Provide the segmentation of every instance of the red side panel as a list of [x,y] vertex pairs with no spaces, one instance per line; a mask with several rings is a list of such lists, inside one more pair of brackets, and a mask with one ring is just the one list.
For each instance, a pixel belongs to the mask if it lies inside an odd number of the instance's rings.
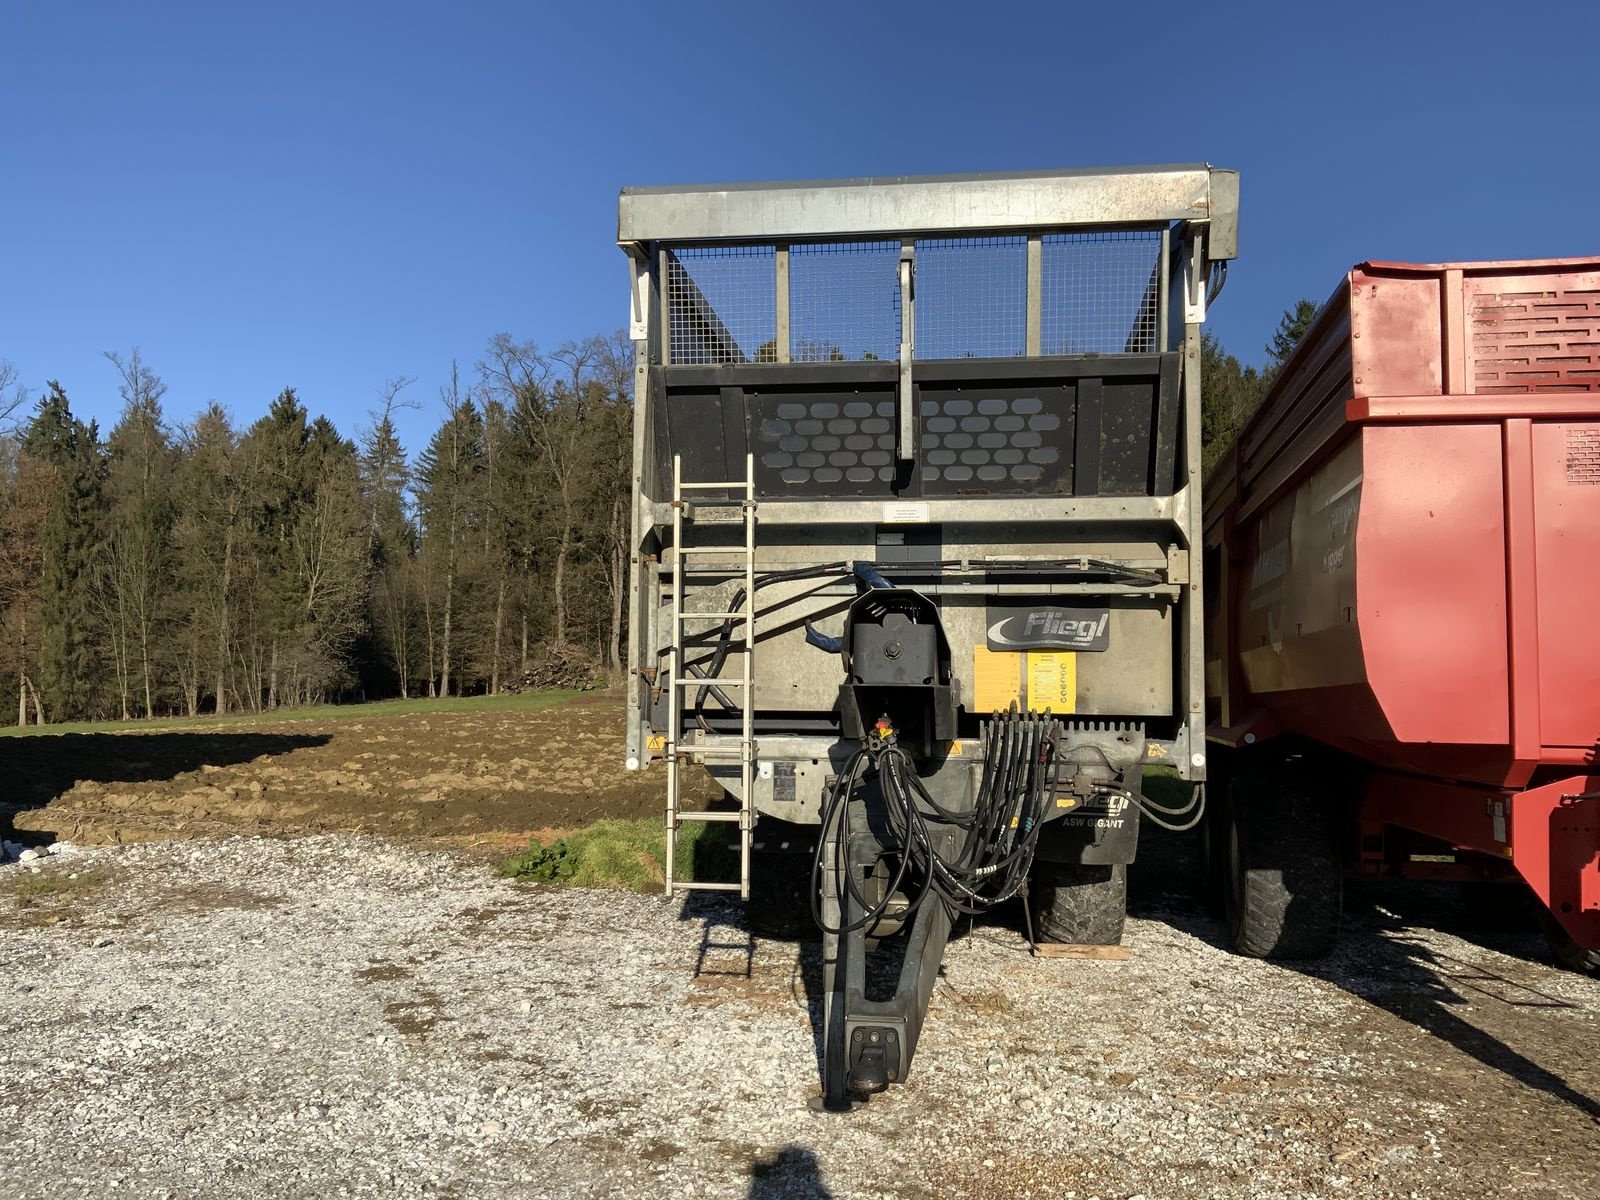
[[1600,774],[1565,778],[1510,797],[1512,857],[1515,867],[1561,925],[1583,948],[1600,951]]
[[1350,330],[1354,396],[1439,394],[1443,388],[1441,288],[1438,277],[1413,271],[1380,272],[1370,264],[1351,271]]
[[1364,473],[1357,543],[1359,625],[1368,682],[1398,742],[1504,745],[1508,739],[1505,542],[1501,436],[1498,425],[1372,426],[1363,431]]
[[1539,706],[1543,746],[1591,750],[1600,747],[1600,420],[1581,422],[1535,422],[1532,429],[1533,461],[1535,577],[1539,652]]

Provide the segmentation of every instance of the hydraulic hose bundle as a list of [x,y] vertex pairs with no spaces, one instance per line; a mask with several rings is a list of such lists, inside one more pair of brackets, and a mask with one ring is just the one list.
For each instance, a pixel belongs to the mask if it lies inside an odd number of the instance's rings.
[[[950,811],[930,794],[886,719],[879,721],[864,746],[850,760],[825,799],[812,879],[813,916],[825,933],[843,933],[876,925],[909,879],[916,890],[906,889],[906,921],[932,893],[954,913],[978,914],[1014,897],[1026,883],[1045,818],[1055,800],[1060,723],[1048,715],[1013,709],[995,715],[981,726],[984,771],[971,812]],[[887,821],[898,843],[897,864],[879,902],[869,903],[854,872],[847,868],[847,849],[851,833],[849,801],[871,771],[875,771]],[[834,868],[863,914],[835,929],[826,924],[819,905],[825,857],[831,845],[836,855]],[[956,839],[945,835],[948,830],[960,831]]]

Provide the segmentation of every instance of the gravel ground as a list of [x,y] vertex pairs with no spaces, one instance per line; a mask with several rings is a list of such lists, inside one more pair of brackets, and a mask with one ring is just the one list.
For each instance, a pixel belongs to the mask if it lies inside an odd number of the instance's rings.
[[1125,963],[1031,960],[1013,928],[982,925],[953,942],[910,1082],[849,1116],[814,1113],[816,947],[750,939],[732,907],[628,894],[530,888],[497,878],[482,862],[348,835],[77,848],[0,870],[0,1193],[9,1196],[292,1196],[1101,1197],[1586,1197],[1600,1192],[1600,982],[1554,970],[1526,935],[1462,935],[1435,928],[1429,911],[1391,913],[1389,893],[1358,893],[1346,948],[1308,972],[1235,957],[1220,948],[1220,931],[1183,897],[1143,889]]

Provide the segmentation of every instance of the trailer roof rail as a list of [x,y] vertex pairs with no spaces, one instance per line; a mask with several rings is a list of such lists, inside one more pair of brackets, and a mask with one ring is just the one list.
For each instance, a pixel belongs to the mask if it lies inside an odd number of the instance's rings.
[[1213,261],[1233,259],[1237,251],[1238,173],[1203,163],[1148,167],[1123,167],[789,182],[637,187],[621,189],[617,241],[631,253],[641,253],[644,244],[912,235],[935,232],[1067,229],[1077,227],[1153,226],[1185,221],[1210,226],[1205,255]]

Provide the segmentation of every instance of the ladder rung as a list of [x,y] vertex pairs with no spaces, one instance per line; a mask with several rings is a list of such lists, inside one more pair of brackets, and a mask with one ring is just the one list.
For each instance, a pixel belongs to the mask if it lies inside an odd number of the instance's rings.
[[672,753],[679,757],[697,757],[722,758],[734,761],[742,761],[744,757],[744,751],[739,747],[719,747],[691,746],[676,747]]
[[749,485],[747,481],[699,481],[695,482],[680,482],[678,486],[680,491],[701,490],[748,490]]
[[676,615],[678,620],[703,619],[716,619],[720,620],[742,618],[748,618],[751,614],[745,611],[725,612],[714,612],[681,612]]
[[685,546],[678,548],[677,552],[680,556],[688,554],[703,555],[746,555],[749,550],[745,547],[699,547]]
[[740,811],[728,811],[724,810],[708,811],[679,811],[676,815],[679,821],[692,820],[714,822],[737,822],[741,820],[744,814]]
[[751,686],[746,680],[730,678],[703,678],[690,677],[672,681],[676,687],[724,687],[728,686],[741,687]]
[[740,883],[708,882],[687,882],[675,880],[672,886],[673,891],[688,891],[692,890],[711,891],[723,891],[740,892],[742,888]]

